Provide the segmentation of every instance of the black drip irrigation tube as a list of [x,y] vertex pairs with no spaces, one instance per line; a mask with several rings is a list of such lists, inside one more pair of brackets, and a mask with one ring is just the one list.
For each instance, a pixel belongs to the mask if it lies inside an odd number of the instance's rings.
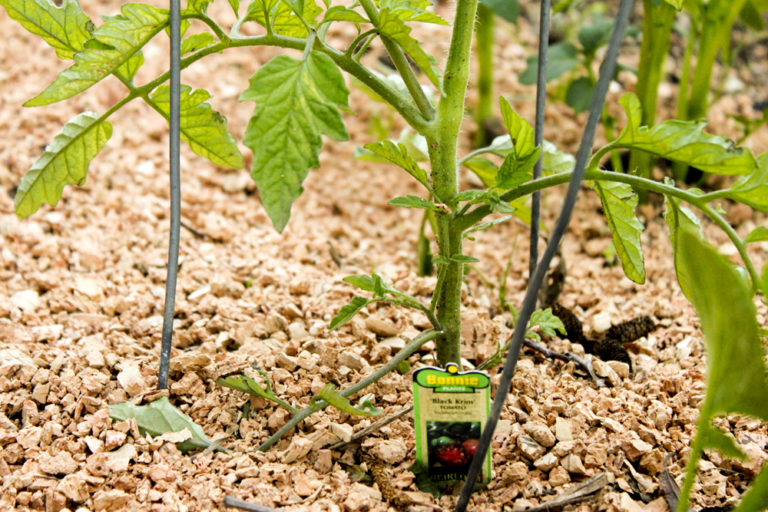
[[[586,125],[577,155],[575,167],[561,211],[541,260],[536,265],[527,290],[515,329],[488,420],[485,427],[455,508],[455,512],[465,512],[479,475],[509,389],[522,345],[528,322],[536,306],[538,291],[570,220],[580,186],[583,179],[590,154],[597,125],[601,116],[605,99],[609,85],[614,75],[620,45],[627,27],[634,0],[621,0],[619,10],[607,53],[600,69],[600,75],[592,96]],[[543,61],[540,66],[546,65]]]
[[170,138],[170,233],[164,309],[160,361],[157,387],[162,390],[168,388],[172,339],[180,240],[180,0],[170,0],[170,109],[169,116]]

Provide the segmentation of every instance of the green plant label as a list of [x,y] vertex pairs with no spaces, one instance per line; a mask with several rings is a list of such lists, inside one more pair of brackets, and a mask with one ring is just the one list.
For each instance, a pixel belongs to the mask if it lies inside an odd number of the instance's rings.
[[[482,430],[487,420],[490,406],[490,378],[486,373],[478,371],[460,372],[457,364],[449,363],[446,369],[426,367],[416,370],[413,375],[414,415],[416,438],[417,464],[426,469],[428,476],[434,481],[456,481],[465,479],[472,459],[477,449]],[[491,455],[489,450],[484,461],[481,479],[482,483],[489,483],[491,475]]]

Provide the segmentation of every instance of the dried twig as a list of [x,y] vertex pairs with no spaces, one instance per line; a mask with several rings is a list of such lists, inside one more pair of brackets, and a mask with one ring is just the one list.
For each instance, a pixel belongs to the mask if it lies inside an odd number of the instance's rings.
[[341,448],[362,438],[383,427],[413,410],[413,405],[409,405],[392,415],[381,419],[375,422],[361,431],[354,434],[349,441],[341,441],[330,446],[329,449],[334,450]]
[[541,353],[546,357],[559,360],[566,362],[573,362],[574,364],[588,373],[598,387],[604,387],[605,385],[604,380],[597,376],[594,371],[591,362],[580,357],[571,352],[564,354],[559,353],[537,344],[528,339],[524,339],[523,344],[525,346]]
[[230,496],[226,496],[223,503],[227,507],[231,507],[249,511],[254,512],[278,512],[278,509],[275,509],[247,502]]
[[181,220],[179,225],[188,231],[197,238],[206,239],[219,243],[223,243],[223,240],[219,238],[206,233],[200,231],[193,227],[189,224],[182,220]]
[[525,512],[545,512],[584,500],[596,493],[609,484],[607,473],[599,473],[586,481],[573,488],[568,490],[551,500],[540,505],[525,509]]

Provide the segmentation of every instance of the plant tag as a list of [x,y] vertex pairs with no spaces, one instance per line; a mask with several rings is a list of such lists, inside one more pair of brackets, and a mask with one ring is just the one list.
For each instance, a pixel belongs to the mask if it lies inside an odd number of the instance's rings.
[[[413,375],[414,415],[417,463],[426,469],[428,475],[434,482],[464,480],[478,445],[482,430],[487,420],[490,406],[490,378],[486,373],[479,371],[459,372],[457,364],[449,363],[446,369],[426,367],[416,370]],[[481,483],[487,483],[491,479],[491,455],[489,450],[483,464]]]

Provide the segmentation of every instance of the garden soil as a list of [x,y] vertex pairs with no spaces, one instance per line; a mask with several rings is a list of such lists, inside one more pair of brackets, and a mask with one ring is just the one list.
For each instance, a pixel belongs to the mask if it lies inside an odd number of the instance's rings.
[[[302,407],[328,382],[342,388],[362,379],[429,324],[421,315],[383,304],[369,306],[346,327],[330,333],[328,322],[356,292],[342,277],[373,272],[427,303],[436,278],[417,276],[415,258],[420,216],[416,211],[385,206],[395,196],[420,193],[416,183],[393,166],[355,161],[354,147],[375,140],[368,127],[390,123],[391,113],[350,85],[349,142],[325,141],[319,169],[311,171],[284,234],[273,230],[246,170],[219,169],[182,147],[182,240],[169,399],[227,450],[182,455],[171,438],[142,436],[133,421],[111,421],[107,406],[130,399],[143,404],[155,398],[169,226],[168,129],[161,117],[136,100],[113,117],[114,133],[81,187],[67,187],[61,202],[20,221],[14,214],[15,185],[64,123],[82,110],[106,111],[125,91],[112,78],[64,103],[30,110],[20,107],[66,67],[46,45],[3,14],[0,80],[0,237],[0,510],[223,510],[226,495],[283,511],[452,510],[458,491],[437,498],[419,490],[409,469],[415,458],[413,420],[408,413],[352,444],[330,448],[376,421],[329,409],[311,416],[265,454],[255,449],[288,420],[288,413],[272,404],[214,384],[215,378],[259,366],[270,376],[277,396]],[[668,454],[668,472],[680,482],[704,389],[705,363],[699,321],[677,285],[659,197],[639,209],[648,276],[644,286],[630,282],[609,254],[610,234],[595,194],[585,186],[561,250],[568,270],[560,302],[575,312],[589,335],[640,315],[649,315],[660,327],[628,346],[634,366],[595,363],[609,385],[600,387],[576,367],[524,350],[492,444],[494,480],[471,498],[470,511],[520,510],[545,503],[593,476],[604,474],[600,490],[565,509],[581,511],[663,511],[668,509],[659,483]],[[477,365],[511,336],[512,315],[502,312],[497,294],[508,258],[507,301],[519,308],[528,280],[528,229],[511,221],[479,234],[466,244],[466,253],[479,259],[465,278],[463,319],[464,359]],[[695,507],[735,504],[768,456],[766,427],[752,418],[730,417],[716,423],[733,434],[749,458],[739,463],[709,451],[701,463],[695,491]],[[241,138],[254,105],[237,101],[252,74],[278,51],[267,48],[232,50],[197,63],[183,72],[183,82],[210,90],[213,107],[227,116],[231,132]],[[523,19],[518,26],[503,24],[497,28],[497,88],[525,118],[532,119],[535,89],[518,85],[516,77],[535,48],[536,26]],[[712,131],[736,138],[739,134],[728,113],[748,113],[756,94],[748,79],[766,70],[765,54],[742,79],[743,90],[718,102],[712,110]],[[363,392],[388,417],[411,404],[411,376],[392,373]],[[575,153],[585,118],[554,102],[548,108],[545,136],[564,150]],[[166,40],[148,45],[138,83],[160,73],[167,64]],[[450,28],[426,25],[417,29],[429,52],[444,61]],[[767,220],[747,208],[722,204],[740,237]],[[544,193],[542,222],[552,227],[564,193],[562,188]],[[81,2],[91,18],[117,12],[120,1]],[[730,257],[736,253],[722,232],[703,220],[708,239]],[[634,89],[632,73],[622,72],[608,96],[612,113],[621,91]],[[745,142],[755,152],[768,151],[768,132],[764,128]],[[412,368],[434,363],[433,344],[409,358]],[[581,349],[567,340],[548,339],[545,346],[562,353]],[[768,243],[749,245],[757,264],[765,263]],[[215,17],[233,18],[226,1],[210,7]],[[340,49],[353,33],[340,29],[330,40]],[[668,106],[676,90],[664,83],[660,100]],[[462,152],[468,149],[474,128],[467,119]],[[638,45],[628,41],[624,59],[631,65]],[[395,118],[390,133],[395,138],[404,125]],[[767,310],[761,304],[758,318],[765,327]],[[462,176],[465,188],[474,185],[471,176]],[[379,47],[365,57],[374,64]]]

